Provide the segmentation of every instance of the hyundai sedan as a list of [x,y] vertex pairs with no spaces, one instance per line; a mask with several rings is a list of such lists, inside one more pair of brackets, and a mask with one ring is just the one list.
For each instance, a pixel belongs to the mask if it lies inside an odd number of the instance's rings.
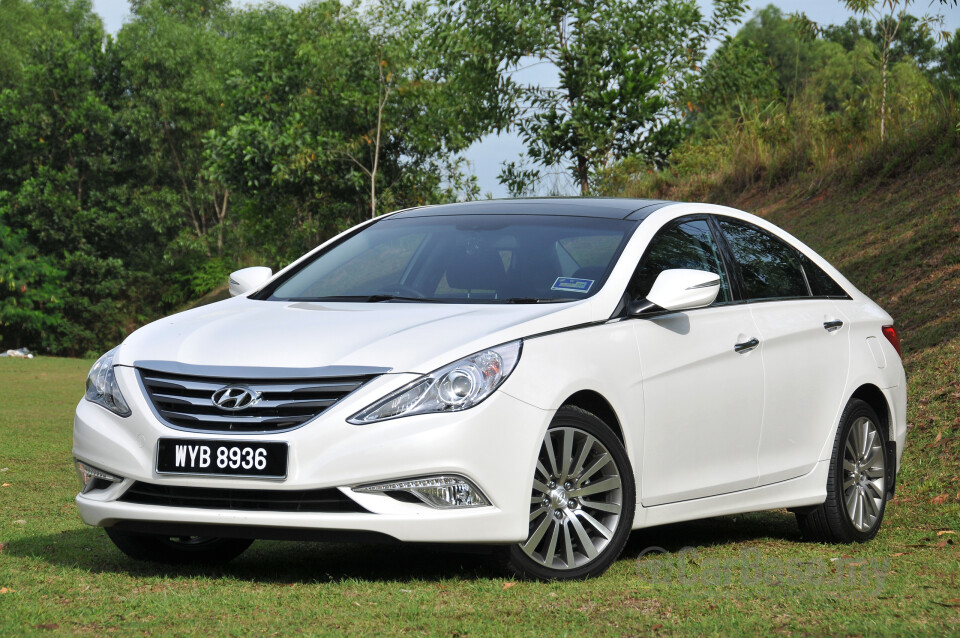
[[789,507],[807,539],[832,542],[866,541],[876,535],[894,487],[905,438],[906,383],[892,318],[808,246],[761,218],[723,206],[646,200],[573,198],[487,201],[414,208],[378,217],[333,238],[277,273],[257,266],[230,275],[231,299],[164,318],[136,331],[93,365],[75,417],[73,454],[83,487],[75,502],[85,523],[102,527],[120,549],[133,558],[179,563],[223,562],[237,556],[255,539],[285,539],[467,543],[495,546],[518,576],[539,579],[574,579],[600,574],[619,556],[632,529],[698,518]]

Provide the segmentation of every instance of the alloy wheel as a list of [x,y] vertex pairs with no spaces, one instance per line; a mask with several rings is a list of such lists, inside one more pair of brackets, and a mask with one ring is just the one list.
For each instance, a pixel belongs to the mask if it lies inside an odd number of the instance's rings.
[[536,467],[531,499],[529,536],[519,547],[530,559],[549,569],[568,570],[583,566],[597,558],[607,548],[619,525],[623,508],[623,494],[620,471],[608,448],[590,433],[575,427],[557,427],[548,430],[542,444]]
[[881,513],[886,492],[885,477],[885,458],[882,439],[874,422],[866,417],[859,417],[854,422],[848,432],[844,445],[843,468],[843,498],[847,515],[856,529],[862,532],[868,532],[875,526]]

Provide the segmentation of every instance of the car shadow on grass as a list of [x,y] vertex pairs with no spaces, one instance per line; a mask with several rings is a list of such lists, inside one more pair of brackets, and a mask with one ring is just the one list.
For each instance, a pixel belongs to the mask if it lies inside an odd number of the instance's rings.
[[11,539],[3,551],[3,555],[43,561],[55,566],[99,573],[127,574],[136,577],[171,576],[224,578],[254,582],[289,584],[357,580],[373,582],[427,580],[500,578],[503,574],[488,547],[403,544],[367,544],[279,541],[257,541],[239,557],[223,566],[209,567],[177,566],[133,560],[119,551],[100,528],[82,527],[53,534]]
[[674,552],[686,547],[707,548],[717,546],[754,544],[760,542],[777,542],[798,543],[803,541],[794,515],[784,510],[774,510],[730,516],[717,517],[646,528],[633,531],[621,558],[636,558],[652,547]]
[[[44,561],[52,565],[98,573],[126,574],[135,577],[201,577],[281,584],[334,582],[349,580],[378,582],[500,579],[509,576],[493,548],[459,545],[387,544],[363,544],[257,541],[241,556],[224,566],[212,567],[173,566],[132,560],[115,548],[101,529],[85,527],[45,535],[11,540],[4,549],[5,555]],[[632,533],[621,560],[635,560],[652,546],[673,552],[689,546],[702,548],[770,541],[796,542],[801,539],[792,515],[781,511],[715,518],[643,529]]]

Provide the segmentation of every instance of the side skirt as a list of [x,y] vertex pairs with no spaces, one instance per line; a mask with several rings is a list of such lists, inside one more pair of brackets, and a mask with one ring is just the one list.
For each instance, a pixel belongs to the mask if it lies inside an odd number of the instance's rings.
[[648,507],[638,503],[633,529],[719,516],[782,508],[799,508],[824,503],[826,496],[826,484],[829,472],[829,459],[817,463],[811,472],[803,476],[776,483],[725,494]]

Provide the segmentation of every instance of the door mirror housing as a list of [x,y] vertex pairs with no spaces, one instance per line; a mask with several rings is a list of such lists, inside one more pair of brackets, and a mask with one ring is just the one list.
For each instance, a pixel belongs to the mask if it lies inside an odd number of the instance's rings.
[[715,301],[720,289],[720,277],[715,273],[690,269],[671,269],[660,272],[649,293],[645,299],[637,299],[631,302],[628,313],[633,317],[662,311],[681,311],[709,306]]
[[229,291],[231,296],[235,296],[242,295],[257,289],[267,282],[272,276],[272,269],[258,266],[245,268],[234,272],[229,275]]

